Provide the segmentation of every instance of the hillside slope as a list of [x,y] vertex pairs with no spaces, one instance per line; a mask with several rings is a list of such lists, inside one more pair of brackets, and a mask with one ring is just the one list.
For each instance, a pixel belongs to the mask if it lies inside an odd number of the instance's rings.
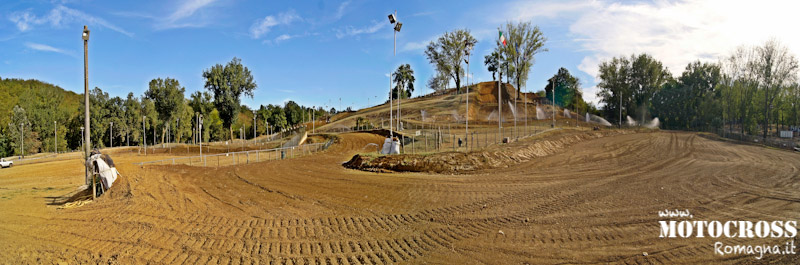
[[[469,87],[469,113],[468,118],[471,125],[496,125],[499,116],[506,122],[514,121],[514,112],[518,113],[518,120],[524,120],[527,105],[527,114],[530,120],[536,119],[536,108],[541,99],[533,93],[523,93],[516,103],[517,107],[513,108],[514,102],[515,89],[512,85],[504,83],[500,92],[502,99],[502,114],[498,116],[497,82],[482,82]],[[456,94],[455,89],[450,89],[441,94],[435,95],[431,94],[414,98],[401,100],[402,121],[416,125],[427,125],[447,123],[464,123],[466,110],[466,93]],[[317,128],[323,130],[332,130],[351,127],[355,126],[357,118],[363,118],[376,126],[388,122],[390,105],[386,101],[385,103],[345,114],[338,114],[332,117],[330,123],[324,124],[318,123]],[[392,107],[393,115],[397,114],[397,100]],[[563,117],[563,109],[559,108],[556,113],[557,117]]]

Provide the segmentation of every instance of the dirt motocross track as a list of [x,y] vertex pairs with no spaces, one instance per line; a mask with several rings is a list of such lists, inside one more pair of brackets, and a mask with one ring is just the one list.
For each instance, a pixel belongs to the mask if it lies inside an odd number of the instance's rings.
[[262,162],[239,167],[205,168],[186,166],[155,166],[142,169],[130,163],[146,159],[132,154],[114,157],[124,175],[108,194],[85,206],[63,210],[47,204],[83,182],[81,163],[72,160],[0,169],[0,263],[47,263],[284,264],[381,264],[396,263],[499,264],[582,263],[797,263],[798,255],[765,255],[760,261],[751,255],[714,255],[714,241],[730,244],[782,244],[791,239],[767,240],[732,238],[659,238],[658,211],[666,209],[689,209],[696,220],[797,220],[800,216],[800,155],[782,151],[710,140],[692,133],[652,132],[603,137],[575,143],[560,152],[506,168],[488,169],[461,175],[441,175],[422,173],[369,173],[340,166],[369,143],[381,143],[383,138],[369,134],[342,134],[338,143],[322,153],[290,160]]

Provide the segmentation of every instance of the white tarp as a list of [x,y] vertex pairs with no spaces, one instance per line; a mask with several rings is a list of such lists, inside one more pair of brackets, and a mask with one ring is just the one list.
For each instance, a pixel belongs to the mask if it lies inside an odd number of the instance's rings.
[[398,140],[392,140],[392,138],[386,138],[383,145],[381,152],[381,154],[399,154],[400,152],[400,145]]
[[95,154],[89,158],[88,162],[93,172],[98,172],[102,184],[104,189],[107,190],[112,186],[116,179],[118,173],[115,167],[111,167],[101,158],[102,154]]

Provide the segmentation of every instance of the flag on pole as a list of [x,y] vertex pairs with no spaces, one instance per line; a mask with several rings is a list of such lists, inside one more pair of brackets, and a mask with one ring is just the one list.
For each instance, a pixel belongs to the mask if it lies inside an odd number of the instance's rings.
[[503,45],[504,46],[508,45],[507,44],[507,43],[502,31],[499,31],[499,37],[500,41]]

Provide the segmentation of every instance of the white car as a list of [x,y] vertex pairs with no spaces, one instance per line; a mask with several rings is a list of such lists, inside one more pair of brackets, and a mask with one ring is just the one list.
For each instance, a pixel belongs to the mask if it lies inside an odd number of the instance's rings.
[[4,159],[0,159],[0,168],[12,167],[11,166],[13,165],[13,161],[7,161]]

